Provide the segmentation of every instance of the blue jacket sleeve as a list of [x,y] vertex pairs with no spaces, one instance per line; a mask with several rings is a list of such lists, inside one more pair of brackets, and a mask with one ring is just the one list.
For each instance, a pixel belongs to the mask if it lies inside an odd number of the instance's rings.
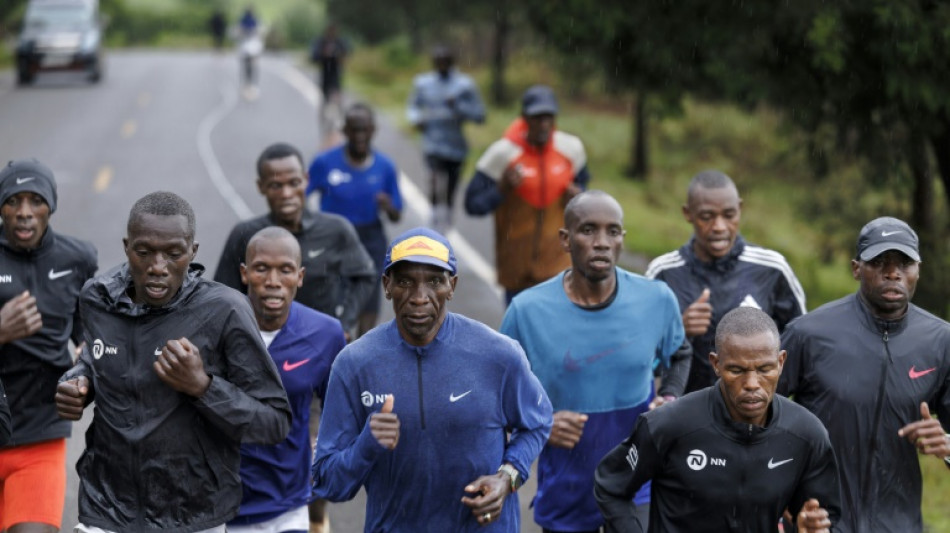
[[516,468],[523,479],[528,479],[531,463],[537,458],[549,436],[553,421],[553,410],[549,399],[540,382],[530,369],[527,359],[519,345],[513,341],[519,357],[506,374],[502,387],[505,413],[511,436],[504,455],[504,462],[510,463]]
[[361,416],[363,406],[354,404],[349,398],[360,398],[359,394],[349,392],[337,364],[331,371],[325,406],[320,421],[317,444],[312,465],[313,496],[335,502],[347,501],[353,498],[364,484],[380,454],[389,452],[374,439],[369,427],[369,419]]
[[326,171],[323,159],[318,155],[312,162],[308,170],[308,183],[305,194],[307,196],[316,191],[320,191],[321,194],[325,193],[327,180],[326,179]]
[[500,204],[504,198],[495,181],[487,175],[478,170],[466,188],[465,197],[465,207],[467,214],[475,216],[481,216],[493,212]]
[[591,177],[586,163],[581,170],[576,173],[574,179],[574,183],[578,185],[582,190],[587,190]]

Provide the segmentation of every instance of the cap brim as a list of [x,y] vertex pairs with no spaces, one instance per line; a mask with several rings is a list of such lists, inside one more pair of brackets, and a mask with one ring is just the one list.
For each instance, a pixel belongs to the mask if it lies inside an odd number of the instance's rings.
[[448,263],[436,258],[428,256],[407,256],[391,263],[384,268],[384,274],[395,265],[399,263],[405,262],[426,264],[442,268],[452,274],[453,276],[456,272]]
[[523,114],[527,116],[532,116],[544,114],[549,114],[556,115],[558,112],[558,107],[546,104],[537,104],[526,108],[523,110]]
[[876,257],[882,253],[891,250],[896,250],[903,253],[915,261],[921,261],[918,251],[912,247],[901,243],[882,242],[868,247],[860,254],[859,259],[863,261],[868,261]]

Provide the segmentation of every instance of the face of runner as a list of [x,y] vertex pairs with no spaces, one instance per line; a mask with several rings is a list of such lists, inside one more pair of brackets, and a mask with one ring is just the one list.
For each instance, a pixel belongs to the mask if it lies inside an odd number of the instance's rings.
[[543,147],[549,140],[555,128],[555,115],[548,113],[524,116],[527,126],[526,140],[530,144],[537,147]]
[[277,221],[279,225],[292,232],[300,232],[306,194],[307,178],[302,162],[295,156],[291,155],[286,157],[264,161],[261,165],[260,176],[257,182],[260,193],[266,198],[270,211]]
[[623,247],[624,234],[622,209],[611,196],[582,193],[571,205],[570,211],[564,218],[569,227],[560,229],[559,235],[562,248],[571,256],[573,273],[593,282],[599,282],[615,275],[615,267]]
[[187,217],[183,215],[165,215],[142,214],[130,223],[127,236],[123,241],[133,285],[132,299],[137,303],[158,307],[164,305],[176,295],[181,287],[189,266],[196,254],[198,247],[189,233]]
[[711,353],[709,359],[717,376],[721,378],[720,390],[731,418],[737,422],[760,426],[764,426],[767,420],[768,408],[772,400],[786,357],[786,351],[779,351],[779,340],[770,330],[746,336],[740,335],[729,335],[724,338],[719,353]]
[[735,187],[727,186],[718,188],[697,188],[682,208],[684,216],[694,229],[694,252],[700,260],[707,262],[726,256],[734,246],[741,216],[741,200]]
[[375,125],[372,116],[364,110],[358,109],[354,109],[347,113],[343,129],[343,133],[347,140],[347,152],[350,157],[357,162],[362,162],[369,154],[371,147],[371,141],[375,132]]
[[444,320],[447,311],[446,302],[452,298],[458,277],[439,267],[421,263],[401,262],[392,266],[383,277],[383,285],[387,300],[392,300],[396,323],[401,335],[405,341],[414,346],[425,346],[435,338]]
[[291,304],[299,287],[303,284],[304,270],[300,265],[300,249],[295,239],[289,237],[274,239],[253,239],[247,249],[246,262],[241,265],[242,282],[247,285],[248,296],[260,328],[265,331],[275,331],[283,327],[289,315]]
[[854,278],[860,282],[860,294],[876,317],[886,320],[897,319],[904,315],[911,299],[914,295],[919,277],[919,263],[898,250],[888,250],[868,261],[852,260],[852,273]]
[[10,196],[0,207],[0,219],[2,219],[4,235],[9,243],[16,248],[23,250],[35,249],[39,244],[48,226],[50,215],[50,209],[43,197],[38,194],[24,191]]

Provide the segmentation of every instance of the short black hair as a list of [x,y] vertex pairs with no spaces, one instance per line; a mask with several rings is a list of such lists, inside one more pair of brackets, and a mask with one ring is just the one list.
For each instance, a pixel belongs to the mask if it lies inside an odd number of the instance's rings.
[[619,203],[615,198],[605,191],[597,189],[583,191],[575,196],[566,204],[564,212],[564,227],[569,230],[577,221],[577,211],[579,204],[589,198],[604,198],[608,199],[616,204],[620,212],[622,222],[623,210]]
[[346,110],[344,114],[344,119],[349,118],[350,114],[362,112],[367,114],[371,122],[375,125],[375,113],[371,106],[363,102],[356,102],[349,106]]
[[687,193],[687,204],[696,193],[697,189],[714,189],[730,187],[735,188],[735,184],[731,178],[723,172],[716,170],[705,170],[693,176],[690,182]]
[[188,233],[186,237],[189,242],[194,240],[196,229],[195,215],[192,207],[186,200],[174,193],[166,191],[155,191],[137,200],[130,210],[127,226],[127,234],[131,234],[132,225],[144,215],[171,216],[180,215],[186,217]]
[[301,251],[298,240],[291,232],[280,226],[268,226],[255,233],[248,242],[245,251],[245,265],[250,261],[250,249],[260,241],[273,241],[282,240],[291,243],[292,253],[295,257],[298,267],[302,266],[302,258]]
[[292,156],[296,157],[303,168],[304,164],[304,160],[299,150],[288,143],[280,142],[268,145],[258,157],[256,165],[259,180],[264,178],[264,164],[269,161],[277,159],[281,159]]
[[774,339],[777,351],[780,343],[780,337],[777,326],[771,317],[760,309],[753,307],[738,307],[728,312],[720,321],[716,327],[715,340],[715,349],[717,353],[721,353],[725,339],[730,336],[736,336],[747,337],[770,331]]

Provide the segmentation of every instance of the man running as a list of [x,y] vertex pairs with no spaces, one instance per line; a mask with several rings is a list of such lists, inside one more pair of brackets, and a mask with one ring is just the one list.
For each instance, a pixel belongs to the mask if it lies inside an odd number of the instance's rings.
[[[728,531],[774,532],[785,508],[796,514],[798,533],[836,532],[841,510],[835,459],[827,433],[814,415],[783,397],[773,395],[787,355],[779,349],[779,334],[772,317],[755,308],[741,307],[727,313],[716,328],[715,351],[708,356],[718,383],[641,416],[629,438],[604,457],[596,472],[595,496],[607,522],[607,533],[656,532],[718,533]],[[634,512],[631,497],[647,480],[652,480],[649,528],[645,527]]]
[[[549,395],[555,412],[551,434],[540,456],[538,466],[538,492],[533,504],[535,521],[548,533],[597,531],[604,523],[593,496],[594,471],[600,459],[628,435],[639,415],[648,410],[653,396],[653,365],[670,366],[674,352],[677,371],[670,372],[660,391],[660,396],[681,397],[692,358],[684,334],[675,297],[666,286],[615,266],[623,246],[623,210],[614,198],[602,191],[591,190],[574,197],[567,205],[559,235],[562,247],[571,259],[571,267],[555,277],[516,296],[507,311],[499,330],[522,344],[532,368]],[[647,516],[648,487],[636,498],[646,520]]]
[[71,434],[71,423],[57,416],[54,396],[59,376],[73,365],[73,354],[68,345],[71,338],[77,346],[82,343],[78,301],[81,287],[97,271],[97,252],[90,243],[55,232],[48,223],[57,206],[57,189],[53,173],[43,163],[31,159],[12,161],[0,171],[0,306],[0,378],[6,390],[12,417],[12,437],[0,451],[0,531],[37,532],[56,532],[61,525],[66,485],[66,438]]
[[332,369],[313,467],[315,492],[332,501],[350,500],[364,486],[367,496],[365,531],[448,532],[518,532],[520,511],[515,490],[521,485],[551,428],[551,404],[517,343],[475,321],[447,311],[445,303],[453,297],[458,279],[454,252],[445,237],[423,227],[407,231],[395,239],[388,249],[383,279],[385,297],[393,302],[394,319],[368,333],[342,350]]
[[828,429],[838,460],[844,506],[840,529],[845,532],[922,532],[923,526],[921,511],[922,484],[918,453],[942,458],[950,462],[950,372],[950,324],[911,303],[919,277],[920,256],[917,235],[909,225],[894,217],[880,217],[866,224],[859,233],[855,256],[851,263],[852,275],[860,284],[857,292],[821,307],[790,324],[782,336],[782,345],[789,357],[778,390],[814,413]]
[[171,192],[154,192],[136,201],[131,210],[123,243],[128,262],[94,278],[83,289],[79,300],[87,346],[76,365],[63,376],[55,396],[60,417],[79,420],[86,405],[94,400],[96,405],[86,437],[86,449],[76,466],[80,478],[78,533],[143,532],[163,530],[225,532],[225,522],[236,515],[241,501],[240,443],[276,444],[286,438],[292,413],[275,367],[264,346],[246,297],[224,286],[202,279],[203,267],[193,262],[197,249],[194,213],[189,203]]
[[359,314],[379,280],[373,262],[364,249],[354,228],[347,220],[338,215],[309,211],[305,206],[305,196],[308,180],[300,151],[285,143],[268,145],[257,160],[258,190],[267,200],[269,213],[237,224],[228,236],[214,276],[214,280],[246,293],[247,287],[241,282],[240,269],[249,240],[258,231],[269,226],[280,226],[294,234],[302,250],[302,263],[305,273],[305,282],[302,290],[297,291],[296,301],[340,320],[347,335],[356,336]]
[[280,227],[268,227],[258,232],[249,242],[245,261],[241,266],[242,281],[248,286],[248,295],[264,343],[276,365],[289,400],[293,415],[290,432],[284,441],[274,446],[242,444],[240,475],[243,487],[243,498],[238,516],[227,524],[230,533],[288,533],[309,531],[308,503],[311,499],[310,466],[312,453],[309,429],[311,403],[315,397],[323,401],[332,361],[345,344],[343,330],[337,320],[292,300],[304,279],[300,247],[293,235]]
[[[376,280],[381,276],[386,247],[388,243],[380,214],[384,213],[390,222],[397,222],[401,216],[402,199],[398,184],[398,172],[392,160],[384,154],[372,148],[372,140],[376,129],[374,113],[368,105],[356,103],[347,110],[343,130],[346,141],[344,145],[328,150],[315,158],[309,168],[309,184],[305,193],[319,192],[321,212],[341,215],[354,225],[362,245],[374,262],[376,269]],[[364,305],[359,317],[359,336],[375,326],[381,303],[381,283],[375,282],[373,291]]]
[[683,216],[694,228],[692,239],[677,250],[657,257],[648,266],[645,276],[666,282],[677,296],[686,333],[693,346],[693,359],[686,391],[691,392],[711,385],[717,380],[707,358],[713,347],[718,321],[729,311],[737,307],[752,307],[761,309],[771,316],[781,332],[790,321],[806,312],[804,291],[794,273],[782,255],[777,252],[746,243],[739,233],[742,201],[732,180],[720,171],[706,170],[693,177],[689,186],[686,203],[682,207]]

